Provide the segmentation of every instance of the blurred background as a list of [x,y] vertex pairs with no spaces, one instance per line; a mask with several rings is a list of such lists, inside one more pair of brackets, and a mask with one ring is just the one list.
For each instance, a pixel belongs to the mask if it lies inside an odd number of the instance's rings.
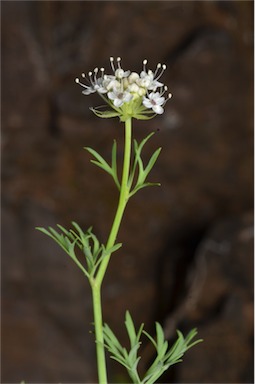
[[[172,368],[161,378],[161,382],[190,383],[253,383],[253,1],[2,1],[2,276],[2,383],[26,382],[41,383],[91,383],[97,381],[92,320],[92,307],[88,283],[74,264],[50,239],[35,230],[35,226],[54,226],[58,223],[68,227],[73,219],[85,229],[92,225],[101,241],[106,241],[116,207],[117,192],[111,178],[89,162],[91,156],[82,148],[89,145],[110,160],[112,141],[117,138],[120,150],[118,160],[121,165],[123,128],[117,119],[104,120],[95,117],[88,107],[100,105],[99,96],[83,96],[74,78],[99,66],[110,70],[109,56],[121,56],[124,69],[141,71],[143,58],[147,58],[152,71],[160,61],[168,66],[162,79],[174,96],[166,105],[164,114],[148,122],[134,121],[134,135],[139,142],[149,133],[155,131],[155,135],[145,148],[144,157],[148,158],[159,145],[163,150],[149,180],[159,182],[162,186],[142,190],[130,201],[118,240],[123,243],[122,249],[113,255],[104,285],[104,319],[125,344],[126,338],[123,326],[125,310],[129,309],[137,325],[144,321],[146,330],[153,333],[155,321],[160,321],[169,340],[174,341],[176,327],[185,333],[196,326],[204,342],[187,353],[183,363]],[[125,372],[116,362],[109,360],[109,379],[111,383],[128,382]],[[143,345],[143,371],[155,355],[145,341]]]

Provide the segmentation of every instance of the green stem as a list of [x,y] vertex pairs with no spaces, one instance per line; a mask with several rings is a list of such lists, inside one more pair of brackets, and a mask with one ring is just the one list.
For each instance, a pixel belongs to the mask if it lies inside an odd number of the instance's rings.
[[[117,209],[116,213],[110,233],[106,247],[106,250],[111,248],[114,246],[120,226],[126,205],[128,201],[129,197],[129,188],[128,183],[130,166],[131,148],[132,124],[131,118],[125,121],[125,142],[124,155],[122,177],[119,200]],[[96,279],[99,285],[101,285],[111,256],[109,253],[104,259],[101,264],[99,270],[97,274]]]
[[[108,254],[101,263],[97,274],[95,278],[90,280],[92,291],[93,302],[94,318],[95,332],[97,356],[98,374],[99,384],[107,384],[107,376],[104,345],[102,312],[101,291],[101,286],[108,264],[110,260],[111,254]],[[124,212],[129,196],[129,188],[128,183],[130,166],[131,148],[132,124],[131,118],[125,121],[125,142],[123,166],[122,177],[119,200],[116,213],[109,236],[106,247],[106,250],[112,248],[115,243]]]
[[94,318],[95,335],[96,343],[97,364],[98,374],[98,379],[100,384],[107,384],[107,376],[104,345],[103,330],[102,312],[101,295],[101,291],[100,287],[96,283],[91,281],[92,293],[93,302]]

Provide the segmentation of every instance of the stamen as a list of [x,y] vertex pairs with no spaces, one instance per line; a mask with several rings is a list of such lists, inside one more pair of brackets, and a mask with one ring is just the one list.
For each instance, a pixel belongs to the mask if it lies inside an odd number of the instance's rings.
[[92,85],[97,84],[97,78],[98,70],[97,66],[94,70],[94,84]]
[[154,75],[155,81],[156,79],[157,81],[156,76],[158,72],[161,67],[161,63],[158,63],[155,71]]
[[89,88],[87,86],[80,82],[79,78],[76,78],[75,81],[76,83],[85,88]]
[[121,58],[119,57],[117,57],[117,60],[118,68],[121,69],[121,64],[120,66]]
[[155,79],[157,81],[162,75],[166,68],[166,65],[164,64],[161,66],[160,62],[157,66],[157,70],[155,72],[155,77],[157,73],[159,68],[161,67],[162,68],[160,72]]
[[143,61],[143,71],[146,72],[146,66],[148,61],[149,60],[145,59]]
[[[87,78],[85,73],[83,73],[81,74],[82,78],[84,78],[85,79],[87,83],[92,83],[91,78],[89,79]],[[91,71],[90,73],[89,71],[89,75],[92,75]],[[87,85],[83,85],[86,87],[87,87]]]
[[115,73],[114,59],[113,57],[110,57],[110,61],[111,67],[114,73]]
[[90,84],[93,84],[93,80],[92,77],[93,73],[90,71],[88,74],[90,82],[92,83]]
[[168,99],[172,98],[173,95],[170,93],[168,95]]

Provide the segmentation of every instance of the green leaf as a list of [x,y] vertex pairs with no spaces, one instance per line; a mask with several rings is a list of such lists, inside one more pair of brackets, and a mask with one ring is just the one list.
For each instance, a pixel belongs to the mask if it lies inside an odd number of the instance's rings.
[[[110,356],[126,368],[133,383],[146,384],[154,384],[163,373],[172,365],[181,362],[181,358],[190,347],[201,341],[201,340],[193,341],[197,333],[196,329],[190,331],[185,339],[183,335],[180,331],[177,331],[177,339],[173,346],[169,349],[167,340],[165,340],[163,328],[160,324],[156,322],[156,341],[147,332],[143,330],[143,323],[137,333],[133,321],[130,312],[126,311],[125,322],[126,327],[130,341],[130,350],[129,352],[124,348],[120,344],[116,337],[107,325],[104,326],[104,335],[105,345],[109,352],[113,354]],[[145,334],[155,347],[157,355],[153,362],[145,374],[143,380],[140,379],[137,369],[140,358],[137,354],[141,343],[140,340],[141,333]]]
[[143,147],[147,142],[154,134],[154,132],[152,132],[146,137],[142,140],[140,144],[135,140],[134,141],[134,148],[135,158],[130,175],[129,180],[129,182],[130,190],[135,176],[136,170],[138,173],[137,180],[135,185],[131,191],[130,192],[129,197],[130,197],[135,194],[138,190],[144,187],[156,185],[161,185],[158,183],[152,183],[146,182],[145,184],[145,181],[148,175],[152,169],[160,153],[161,149],[162,148],[159,148],[154,152],[145,168],[145,166],[144,166],[141,155]]
[[94,156],[96,160],[91,159],[91,162],[111,175],[114,181],[118,188],[119,190],[120,188],[120,184],[118,179],[117,170],[117,146],[116,141],[114,141],[112,149],[112,166],[109,165],[99,153],[95,150],[89,147],[84,147],[88,152]]
[[141,120],[149,120],[155,117],[157,115],[153,114],[149,116],[148,116],[141,114],[134,114],[134,116],[132,116],[136,119]]
[[134,324],[130,315],[129,311],[126,311],[126,316],[125,323],[128,334],[129,336],[131,349],[137,343],[136,334]]
[[112,151],[112,175],[116,184],[118,188],[119,190],[120,188],[120,184],[118,179],[117,168],[117,144],[115,139],[113,144]]
[[123,348],[114,334],[110,328],[107,324],[105,324],[103,329],[105,342],[106,342],[106,347],[111,350],[111,352],[117,355],[118,355],[121,353],[123,353]]
[[60,245],[63,250],[68,253],[68,249],[64,238],[62,234],[62,236],[58,233],[51,227],[48,227],[48,230],[42,227],[37,227],[35,228],[53,239],[56,243]]
[[112,175],[112,170],[110,166],[109,165],[97,151],[89,147],[84,147],[84,149],[85,149],[97,159],[97,161],[95,160],[91,160],[92,163],[98,166],[103,169],[108,173],[111,175]]
[[108,110],[104,111],[100,111],[93,108],[90,108],[91,111],[97,116],[101,118],[111,118],[120,116],[120,113],[116,111],[110,111],[112,110],[106,111]]
[[117,243],[119,244],[115,244],[112,248],[106,250],[103,244],[100,249],[101,255],[102,256],[94,258],[94,262],[93,269],[91,269],[91,275],[94,275],[98,267],[103,259],[104,258],[108,255],[111,254],[119,249],[122,245],[122,243]]
[[129,375],[134,383],[141,383],[137,370],[137,366],[141,357],[137,357],[137,352],[140,346],[139,340],[142,332],[143,325],[140,326],[138,333],[136,333],[133,321],[129,312],[127,310],[125,317],[125,323],[128,334],[130,339],[130,343],[131,347],[129,353],[128,353],[126,349],[122,347],[116,337],[110,329],[106,323],[104,326],[104,335],[105,345],[108,351],[112,353],[111,357],[117,361],[124,366],[127,370]]
[[162,148],[158,148],[154,153],[151,158],[146,167],[144,171],[144,177],[145,175],[144,181],[153,167],[160,153]]
[[148,183],[144,183],[138,186],[137,186],[130,192],[129,197],[133,196],[133,195],[141,189],[146,187],[155,186],[159,186],[162,184],[158,183],[152,183],[146,182]]

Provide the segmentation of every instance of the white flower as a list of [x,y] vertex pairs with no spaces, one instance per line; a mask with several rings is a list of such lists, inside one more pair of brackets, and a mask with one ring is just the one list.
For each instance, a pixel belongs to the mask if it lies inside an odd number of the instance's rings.
[[125,78],[129,76],[130,72],[131,71],[124,71],[121,66],[121,59],[119,56],[117,59],[117,67],[115,70],[114,59],[113,57],[110,57],[110,60],[111,66],[116,78],[119,79]]
[[76,77],[75,82],[80,85],[84,88],[85,88],[82,92],[83,94],[88,95],[93,93],[97,91],[94,88],[94,86],[87,86],[84,84],[80,82],[79,78],[77,78]]
[[162,75],[166,68],[166,65],[162,65],[161,63],[158,63],[155,72],[146,69],[147,61],[148,60],[144,60],[143,63],[143,70],[140,74],[140,84],[141,86],[154,91],[159,87],[160,87],[164,86],[165,85],[157,80],[162,76]]
[[165,98],[158,92],[151,92],[148,96],[148,98],[146,97],[143,98],[143,104],[146,108],[151,109],[157,114],[161,114],[165,111],[164,110],[162,106],[165,102]]
[[114,91],[108,92],[107,96],[108,94],[109,99],[113,100],[113,103],[115,107],[120,107],[125,103],[126,103],[130,102],[133,97],[129,92],[116,89],[112,90]]
[[132,84],[136,82],[139,78],[139,77],[138,73],[134,72],[133,72],[129,75],[128,80],[130,84]]
[[130,71],[125,71],[121,68],[118,68],[115,72],[115,74],[116,78],[120,79],[128,77],[130,73]]
[[116,80],[115,76],[111,75],[105,75],[103,81],[103,85],[107,92],[114,89],[121,89],[121,83],[117,80]]
[[87,81],[84,85],[77,77],[75,80],[83,89],[82,94],[87,95],[97,92],[110,108],[113,111],[105,110],[91,109],[100,117],[107,117],[119,116],[122,122],[131,117],[139,119],[148,119],[153,117],[157,114],[162,114],[164,111],[163,107],[170,97],[170,93],[167,99],[163,96],[167,88],[159,80],[166,68],[166,65],[158,64],[154,72],[150,69],[147,69],[147,60],[143,60],[143,67],[140,73],[128,71],[124,70],[121,65],[121,59],[119,56],[115,61],[113,57],[110,57],[110,61],[112,74],[105,74],[104,68],[99,69],[95,68],[93,72],[89,72],[87,78],[83,72],[82,77]]
[[82,91],[82,93],[86,95],[97,92],[100,93],[107,93],[108,90],[104,87],[104,68],[101,68],[101,75],[98,79],[97,76],[98,72],[98,68],[95,68],[94,70],[94,77],[92,72],[88,72],[89,80],[86,77],[84,73],[82,73],[82,77],[88,82],[92,85],[88,86],[80,82],[79,78],[77,78],[74,80],[86,90]]

